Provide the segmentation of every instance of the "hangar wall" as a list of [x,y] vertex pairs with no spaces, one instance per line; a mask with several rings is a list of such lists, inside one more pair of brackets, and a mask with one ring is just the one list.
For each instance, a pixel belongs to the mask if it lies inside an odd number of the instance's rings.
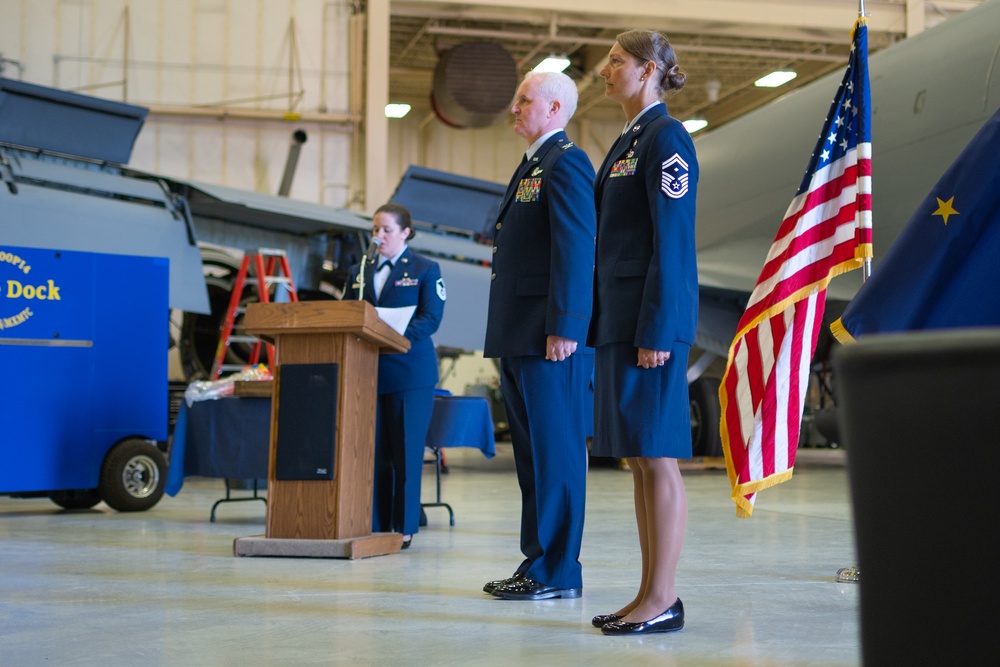
[[[363,99],[351,101],[351,90],[360,90],[360,82],[351,80],[353,58],[351,34],[359,34],[352,1],[341,0],[0,0],[0,56],[17,62],[6,66],[4,76],[151,107],[152,112],[138,139],[130,166],[169,176],[275,194],[279,188],[292,131],[303,128],[309,139],[302,147],[290,196],[301,200],[370,212],[382,202],[363,202],[363,170],[355,152],[364,144],[351,117],[358,117]],[[410,164],[414,164],[505,184],[524,146],[507,121],[486,129],[454,129],[433,117],[412,116],[390,121],[387,165],[383,171],[390,192]],[[570,134],[598,163],[620,127],[573,126]]]
[[[350,11],[346,3],[315,0],[268,2],[261,0],[94,0],[87,2],[64,0],[0,0],[0,55],[21,62],[20,72],[8,65],[7,77],[156,108],[175,109],[177,114],[152,113],[137,142],[131,166],[176,177],[274,193],[280,183],[291,132],[301,125],[309,134],[308,150],[302,151],[292,197],[343,207],[348,198],[348,167],[344,157],[350,154],[351,128],[345,125],[292,123],[282,120],[283,113],[323,110],[346,114],[348,90],[347,28]],[[189,115],[210,105],[220,105],[246,112],[260,112],[261,119],[221,119]]]

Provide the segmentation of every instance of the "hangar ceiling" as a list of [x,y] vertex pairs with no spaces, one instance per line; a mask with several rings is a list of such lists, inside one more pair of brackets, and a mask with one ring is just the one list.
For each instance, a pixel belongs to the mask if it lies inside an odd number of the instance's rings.
[[[389,101],[410,103],[414,113],[432,118],[431,94],[435,67],[445,50],[468,41],[485,40],[498,43],[511,54],[521,72],[528,71],[546,55],[565,55],[573,62],[567,72],[578,82],[581,92],[577,118],[621,121],[620,107],[604,99],[602,79],[597,75],[618,32],[635,27],[659,30],[668,36],[689,79],[683,91],[668,101],[673,116],[684,119],[701,115],[715,127],[846,64],[850,31],[858,12],[858,3],[851,0],[777,0],[759,2],[747,0],[631,0],[622,4],[599,0],[492,0],[488,2],[464,2],[457,0],[391,0],[390,9]],[[872,53],[981,2],[925,2],[912,0],[864,3],[869,16],[869,48]],[[754,80],[776,69],[793,69],[799,77],[778,89],[755,88]]]

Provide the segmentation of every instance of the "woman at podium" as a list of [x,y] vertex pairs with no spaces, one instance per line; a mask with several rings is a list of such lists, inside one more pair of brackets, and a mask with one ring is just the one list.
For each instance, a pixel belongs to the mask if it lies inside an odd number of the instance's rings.
[[437,357],[431,336],[438,328],[443,314],[446,292],[439,264],[411,251],[406,244],[414,235],[410,213],[405,207],[389,203],[376,210],[373,220],[373,244],[378,238],[377,252],[364,259],[363,282],[359,281],[360,265],[351,266],[345,299],[359,299],[359,290],[363,289],[363,299],[379,308],[396,309],[393,317],[409,318],[402,333],[412,345],[407,353],[383,354],[379,357],[376,424],[373,515],[373,532],[397,532],[403,535],[403,548],[407,548],[418,529],[423,461],[426,437],[432,414],[434,389],[438,381]]

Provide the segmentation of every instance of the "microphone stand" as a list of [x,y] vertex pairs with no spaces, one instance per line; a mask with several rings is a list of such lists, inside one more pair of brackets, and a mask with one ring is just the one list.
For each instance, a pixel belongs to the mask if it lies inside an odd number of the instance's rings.
[[357,290],[358,294],[358,301],[364,301],[364,291],[366,282],[365,279],[365,269],[369,260],[366,253],[363,257],[362,263],[359,268],[359,274],[354,286]]
[[359,274],[357,279],[353,286],[358,292],[358,301],[364,301],[364,290],[366,282],[365,275],[365,269],[370,260],[373,264],[375,259],[369,259],[369,253],[377,253],[377,247],[382,243],[373,243],[366,251],[362,258],[362,261],[359,268]]

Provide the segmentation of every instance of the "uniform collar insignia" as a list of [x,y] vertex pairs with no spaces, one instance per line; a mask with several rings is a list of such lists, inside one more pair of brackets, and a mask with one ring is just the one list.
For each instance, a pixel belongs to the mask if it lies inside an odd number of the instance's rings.
[[633,133],[639,131],[640,127],[641,129],[641,125],[637,124],[633,126],[632,131]]

